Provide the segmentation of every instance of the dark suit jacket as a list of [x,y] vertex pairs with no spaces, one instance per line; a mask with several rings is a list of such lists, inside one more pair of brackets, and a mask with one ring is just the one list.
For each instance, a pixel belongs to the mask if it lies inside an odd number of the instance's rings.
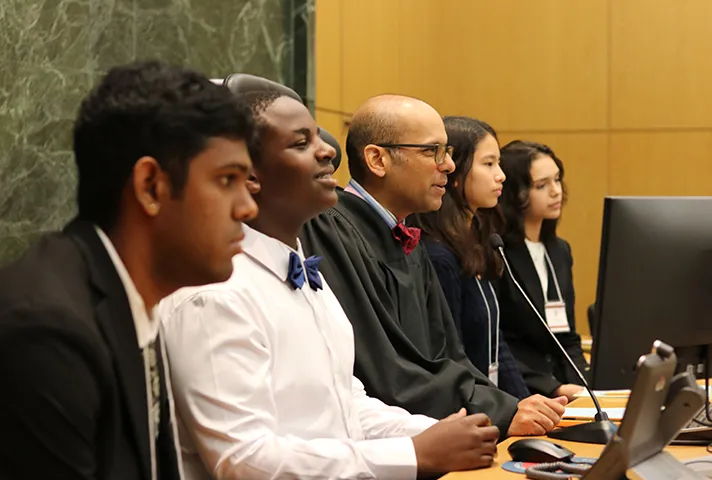
[[[81,479],[116,480],[150,480],[150,451],[144,366],[127,297],[115,267],[91,224],[75,221],[62,232],[45,236],[18,261],[0,271],[0,446],[0,477],[4,480],[27,479],[77,480]],[[177,462],[174,451],[172,461],[159,463],[163,479],[177,478]]]
[[[544,326],[537,318],[509,277],[504,275],[498,285],[498,295],[502,314],[501,325],[506,341],[518,362],[527,386],[534,393],[550,396],[563,383],[581,384],[580,380],[557,347]],[[570,246],[565,240],[558,238],[545,244],[554,267],[566,305],[567,318],[570,328],[570,333],[556,333],[557,337],[576,364],[584,373],[589,367],[583,356],[580,337],[576,332],[574,308],[575,298],[572,274],[573,259]],[[522,242],[505,242],[505,248],[513,273],[541,315],[545,318],[543,289],[526,244]],[[550,271],[549,274],[549,300],[556,300],[557,294]]]

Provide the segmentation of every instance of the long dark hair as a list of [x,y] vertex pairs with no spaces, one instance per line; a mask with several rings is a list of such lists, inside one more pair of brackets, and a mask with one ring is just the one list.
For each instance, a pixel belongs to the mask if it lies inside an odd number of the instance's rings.
[[[542,156],[548,156],[552,158],[559,169],[562,191],[562,206],[567,200],[567,191],[564,181],[564,167],[562,162],[555,154],[551,148],[546,145],[534,142],[515,140],[504,146],[501,150],[501,167],[507,178],[500,201],[506,224],[504,239],[509,242],[523,242],[525,238],[524,220],[526,210],[529,205],[529,193],[532,186],[531,169],[532,162]],[[545,219],[542,224],[540,236],[541,241],[545,243],[556,238],[556,230],[559,219]]]
[[480,275],[489,279],[499,277],[501,273],[500,260],[487,241],[490,235],[503,226],[503,217],[498,206],[492,208],[472,210],[466,197],[466,178],[472,167],[475,153],[478,145],[487,135],[492,135],[497,141],[497,135],[494,129],[485,122],[468,117],[456,116],[446,116],[444,120],[449,145],[454,146],[453,160],[457,168],[448,175],[448,181],[441,208],[437,211],[414,215],[414,221],[422,230],[425,236],[445,244],[453,250],[460,262],[463,275],[469,276]]

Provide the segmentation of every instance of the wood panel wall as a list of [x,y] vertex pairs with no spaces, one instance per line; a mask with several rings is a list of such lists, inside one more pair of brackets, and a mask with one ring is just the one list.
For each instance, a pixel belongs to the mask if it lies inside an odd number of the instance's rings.
[[[498,130],[502,144],[517,138],[548,143],[565,162],[570,201],[564,211],[560,232],[572,244],[575,260],[574,272],[577,295],[577,322],[581,333],[588,333],[585,310],[595,298],[603,201],[604,195],[712,195],[712,0],[537,0],[326,0],[316,0],[316,110],[318,122],[344,142],[349,114],[370,96],[382,93],[399,93],[416,96],[432,104],[442,115],[469,115],[485,120]],[[342,184],[349,180],[346,164],[338,172]]]

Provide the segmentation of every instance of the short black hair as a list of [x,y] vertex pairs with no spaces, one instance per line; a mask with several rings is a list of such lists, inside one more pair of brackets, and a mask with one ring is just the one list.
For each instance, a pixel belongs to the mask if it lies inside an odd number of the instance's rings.
[[253,125],[250,113],[246,106],[237,100],[226,87],[214,83],[202,74],[181,67],[168,65],[155,61],[143,61],[112,68],[82,102],[74,127],[74,150],[79,179],[77,198],[80,218],[90,221],[108,231],[114,226],[120,214],[120,205],[122,192],[130,178],[136,161],[145,155],[155,158],[170,178],[173,196],[179,197],[187,179],[190,161],[205,149],[209,138],[216,137],[249,140],[252,135]]
[[[532,162],[542,156],[548,156],[552,158],[559,169],[562,191],[562,204],[567,201],[567,189],[564,180],[564,164],[549,146],[536,142],[515,140],[501,148],[500,165],[507,178],[500,201],[500,205],[506,222],[506,227],[503,237],[506,242],[523,242],[525,238],[524,220],[526,211],[529,206],[529,193],[532,186],[531,169]],[[545,219],[542,224],[540,235],[542,242],[550,242],[557,237],[556,231],[559,219]]]
[[277,100],[282,97],[294,98],[285,92],[277,90],[267,90],[248,93],[241,97],[251,112],[254,125],[254,133],[248,145],[250,155],[253,161],[259,163],[262,159],[261,155],[262,137],[267,126],[267,124],[261,115]]
[[372,111],[363,113],[353,120],[349,127],[346,142],[346,152],[348,159],[348,166],[352,178],[358,182],[362,182],[367,174],[366,162],[363,153],[366,146],[370,144],[393,143],[398,143],[399,137],[398,122],[393,121],[391,117],[382,113]]

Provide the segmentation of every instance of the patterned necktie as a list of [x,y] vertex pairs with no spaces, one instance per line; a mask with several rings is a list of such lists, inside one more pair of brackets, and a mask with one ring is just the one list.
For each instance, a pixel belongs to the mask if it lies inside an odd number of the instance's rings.
[[178,457],[175,442],[166,382],[164,376],[164,365],[159,334],[159,336],[146,347],[149,359],[151,391],[149,392],[151,399],[151,412],[154,425],[154,437],[156,457],[156,471],[158,480],[181,478]]
[[146,347],[150,378],[150,390],[148,393],[151,407],[150,409],[151,417],[150,421],[152,421],[154,426],[153,431],[154,437],[153,442],[158,437],[160,429],[161,407],[161,377],[159,369],[157,349],[161,347],[156,346],[157,339],[146,345]]
[[289,258],[289,263],[287,279],[293,289],[301,289],[305,282],[305,274],[304,270],[306,269],[306,279],[313,290],[318,290],[323,288],[322,282],[318,267],[323,257],[311,256],[304,261],[304,268],[299,257],[296,253],[291,252]]
[[403,223],[399,222],[392,230],[393,236],[401,245],[406,255],[408,255],[418,246],[421,235],[421,229],[414,227],[406,227]]

